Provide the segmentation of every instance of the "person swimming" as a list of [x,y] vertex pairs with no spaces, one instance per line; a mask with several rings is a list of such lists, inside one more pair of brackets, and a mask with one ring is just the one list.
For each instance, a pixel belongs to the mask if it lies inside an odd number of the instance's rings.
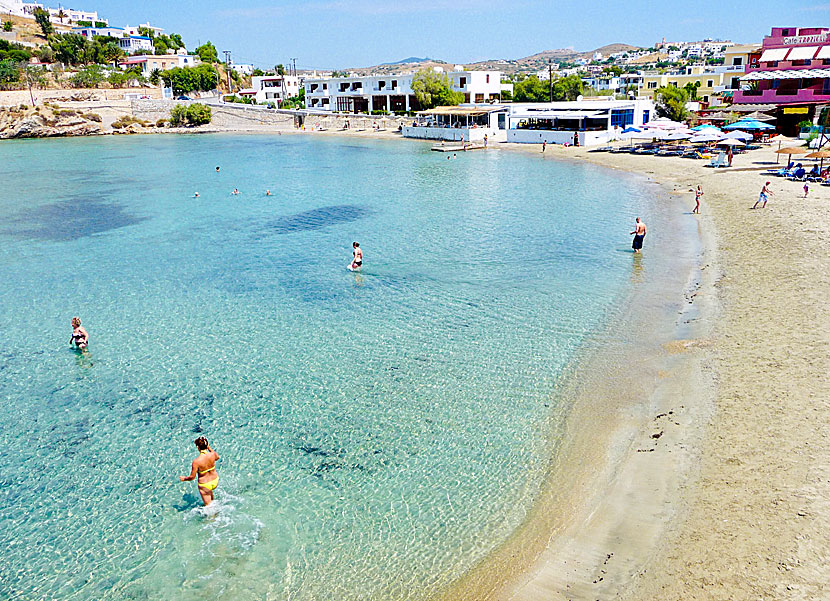
[[81,320],[77,317],[73,317],[71,321],[73,332],[70,340],[70,344],[82,350],[87,350],[89,338],[87,331],[81,326]]
[[268,196],[272,196],[272,194],[270,190],[266,190],[266,194],[264,195]]
[[362,265],[363,254],[358,242],[353,242],[353,260],[349,267],[350,270],[354,271],[360,269]]
[[215,170],[218,174],[220,172],[220,168],[218,165],[215,169]]
[[219,477],[214,465],[220,458],[217,452],[210,448],[206,437],[199,437],[194,442],[200,454],[192,463],[192,467],[190,475],[186,476],[180,476],[180,481],[191,481],[199,477],[197,482],[199,492],[205,506],[209,505],[214,499],[214,491],[218,485]]
[[233,193],[232,191],[232,195],[239,195],[239,192],[237,188],[234,188]]
[[195,192],[194,197],[195,198],[199,198],[200,196],[198,192]]

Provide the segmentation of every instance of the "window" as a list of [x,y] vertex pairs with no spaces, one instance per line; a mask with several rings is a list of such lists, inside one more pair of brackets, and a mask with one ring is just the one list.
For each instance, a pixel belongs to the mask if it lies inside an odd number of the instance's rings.
[[649,122],[650,118],[650,111],[646,110],[644,110],[643,113],[643,124],[645,124]]
[[830,95],[830,79],[824,79],[823,82],[822,94],[825,95]]
[[490,76],[488,73],[486,76],[486,83],[489,84],[490,82]]
[[648,82],[648,89],[656,89],[657,87],[657,82]]
[[768,68],[773,68],[778,66],[778,61],[768,61],[767,64]]
[[611,111],[611,126],[614,127],[616,126],[623,127],[633,124],[634,118],[634,109],[616,109]]
[[465,77],[461,77],[459,81],[459,87],[465,87],[467,83],[467,78]]
[[703,95],[703,101],[704,103],[708,103],[709,101],[709,97],[705,95],[704,97]]
[[397,80],[392,80],[391,85],[393,90],[396,89],[397,89]]
[[743,57],[734,57],[732,61],[732,65],[735,66],[739,66],[743,65]]
[[676,82],[669,82],[669,84],[668,85],[676,88],[678,87],[678,83]]
[[713,80],[707,80],[707,88],[711,88],[715,85],[714,84]]

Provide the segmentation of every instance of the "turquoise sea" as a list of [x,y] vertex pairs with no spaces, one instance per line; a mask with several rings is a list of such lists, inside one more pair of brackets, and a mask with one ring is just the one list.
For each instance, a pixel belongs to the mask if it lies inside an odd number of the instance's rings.
[[[0,599],[99,600],[145,599],[198,600],[426,599],[437,594],[483,558],[521,523],[542,484],[557,431],[556,381],[622,300],[633,278],[629,231],[637,214],[650,215],[655,201],[640,180],[589,166],[558,162],[535,155],[496,151],[465,153],[452,160],[420,143],[292,136],[193,135],[6,142],[0,145],[0,271],[0,322],[6,340],[0,353],[0,517]],[[196,455],[193,439],[204,434],[222,457],[216,504],[203,510],[194,484],[178,482]],[[88,355],[69,350],[70,318],[79,315],[92,338]],[[365,249],[362,274],[347,271],[354,239]]]

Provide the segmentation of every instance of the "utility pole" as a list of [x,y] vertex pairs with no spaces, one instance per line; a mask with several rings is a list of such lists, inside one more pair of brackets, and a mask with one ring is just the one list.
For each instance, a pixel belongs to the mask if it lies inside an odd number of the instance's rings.
[[552,68],[552,61],[549,57],[549,101],[553,103],[553,89]]
[[296,77],[297,75],[296,66],[296,62],[297,58],[292,58],[293,66],[293,76]]
[[231,51],[223,51],[225,58],[226,70],[227,78],[227,82],[229,94],[232,92],[231,84],[230,67],[230,63],[231,65],[230,59]]

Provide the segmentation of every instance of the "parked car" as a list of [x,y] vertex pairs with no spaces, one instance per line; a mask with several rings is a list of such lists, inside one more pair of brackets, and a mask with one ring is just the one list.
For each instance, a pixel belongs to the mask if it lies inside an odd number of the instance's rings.
[[191,98],[185,95],[181,95],[176,98],[178,100],[192,100]]

